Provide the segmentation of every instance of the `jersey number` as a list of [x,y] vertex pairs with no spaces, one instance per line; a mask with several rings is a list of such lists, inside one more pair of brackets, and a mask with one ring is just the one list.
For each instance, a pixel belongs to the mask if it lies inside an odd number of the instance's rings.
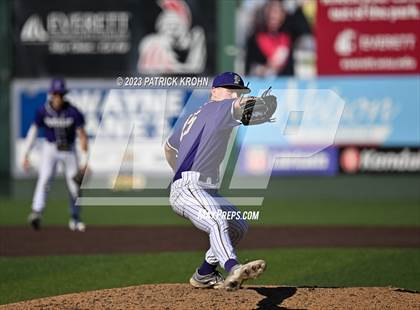
[[194,113],[189,115],[183,126],[180,138],[180,141],[182,141],[183,137],[189,133],[192,126],[196,120],[201,110],[201,109]]

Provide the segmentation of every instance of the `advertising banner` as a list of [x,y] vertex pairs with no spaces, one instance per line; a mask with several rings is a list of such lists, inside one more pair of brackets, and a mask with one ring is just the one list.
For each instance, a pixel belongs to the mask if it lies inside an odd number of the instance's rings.
[[[248,148],[244,154],[241,166],[247,173],[258,173],[275,164],[266,160],[270,158],[280,158],[273,168],[276,174],[298,174],[303,173],[332,175],[337,171],[332,165],[335,154],[334,147],[352,145],[402,148],[401,147],[420,147],[420,85],[418,77],[367,77],[365,78],[342,78],[338,79],[322,78],[310,81],[300,81],[293,79],[276,79],[269,82],[278,98],[278,106],[273,123],[255,126],[243,127],[239,131],[244,148]],[[66,97],[84,113],[86,120],[86,129],[92,142],[101,128],[101,142],[95,146],[101,158],[94,162],[96,172],[117,169],[109,165],[111,154],[108,150],[114,146],[116,141],[121,141],[134,123],[136,124],[135,134],[141,143],[128,151],[125,156],[126,162],[122,168],[129,170],[132,164],[132,154],[144,154],[138,158],[142,173],[146,175],[170,175],[170,170],[165,160],[162,149],[164,141],[183,110],[187,100],[201,105],[208,100],[208,89],[195,90],[192,97],[191,89],[183,88],[155,89],[116,88],[116,80],[68,79],[70,92]],[[14,81],[12,89],[12,142],[13,172],[15,176],[26,177],[31,175],[23,172],[21,165],[24,139],[32,122],[37,108],[46,103],[49,79],[24,79]],[[317,91],[331,90],[344,101],[344,106],[334,133],[327,131],[332,128],[319,126],[330,120],[332,111],[329,97],[316,96]],[[259,79],[245,78],[255,94],[269,86],[267,82]],[[302,130],[300,120],[305,118],[309,120],[310,132],[306,134],[295,134]],[[37,167],[40,151],[40,143],[37,143],[32,153],[33,166]],[[295,152],[301,159],[294,161],[288,158],[291,152]],[[306,156],[305,152],[313,153],[317,150],[323,151],[314,157]],[[253,152],[252,158],[261,158],[253,161],[246,159],[248,152]],[[194,103],[187,108],[194,109]],[[286,124],[286,128],[280,128],[282,124]],[[147,152],[143,152],[141,148],[147,148]],[[318,97],[325,100],[314,100]]]
[[[319,101],[320,95],[326,90],[331,90],[344,101],[344,107],[332,144],[337,145],[351,145],[403,146],[420,146],[420,76],[398,76],[392,77],[377,76],[373,77],[363,77],[321,78],[307,81],[291,79],[274,79],[269,81],[255,78],[246,78],[245,80],[250,82],[250,87],[254,90],[253,95],[258,95],[258,91],[266,88],[271,85],[274,93],[278,96],[278,107],[274,117],[278,120],[272,125],[276,127],[276,134],[271,133],[266,125],[255,126],[246,130],[247,143],[286,147],[300,145],[313,145],[315,141],[318,145],[330,142],[331,133],[325,128],[320,125],[331,119],[331,100],[337,100],[328,96]],[[299,135],[287,134],[286,129],[299,130],[299,121],[302,117],[293,117],[300,115],[306,116],[314,125],[306,135]],[[280,121],[287,117],[287,128],[280,128]]]
[[411,0],[383,0],[379,1],[373,0],[366,1],[342,0],[318,0],[316,27],[318,75],[374,74],[395,74],[420,73],[420,2]]
[[340,164],[340,170],[344,173],[348,174],[371,173],[420,173],[420,148],[387,148],[365,147],[348,146],[340,149],[340,156],[339,160]]
[[[182,111],[186,102],[191,97],[191,90],[178,88],[170,89],[121,89],[115,88],[115,80],[76,80],[68,79],[68,85],[70,90],[66,97],[69,102],[77,107],[84,115],[86,124],[85,128],[89,137],[91,151],[95,149],[95,160],[90,163],[92,170],[98,173],[110,171],[131,172],[134,163],[143,176],[171,176],[171,170],[165,159],[163,149],[164,142]],[[36,79],[38,80],[15,80],[12,86],[12,124],[11,133],[13,166],[12,170],[14,177],[30,177],[36,174],[35,168],[29,173],[24,172],[22,166],[24,142],[29,128],[34,120],[36,110],[42,105],[46,104],[49,80]],[[39,167],[43,136],[42,131],[31,153],[32,167]],[[204,103],[208,97],[208,89],[194,92],[198,102]],[[118,154],[115,150],[117,142],[128,147],[123,154]],[[117,160],[113,157],[123,155],[123,160]],[[101,140],[95,139],[100,131]],[[188,109],[194,109],[193,104]]]
[[215,64],[214,53],[208,52],[215,50],[215,1],[182,0],[140,1],[122,0],[118,1],[102,0],[85,1],[79,0],[71,1],[35,0],[29,1],[17,0],[11,2],[13,22],[12,27],[14,57],[13,72],[14,77],[49,77],[53,75],[81,77],[113,77],[117,74],[122,75],[151,74],[207,74],[214,73]]
[[271,172],[271,175],[283,176],[304,175],[320,175],[329,176],[336,175],[338,171],[338,150],[334,147],[330,147],[312,154],[314,150],[309,147],[293,147],[287,148],[259,145],[254,145],[250,146],[246,145],[244,151],[239,158],[239,166],[242,174],[258,176],[266,172]]

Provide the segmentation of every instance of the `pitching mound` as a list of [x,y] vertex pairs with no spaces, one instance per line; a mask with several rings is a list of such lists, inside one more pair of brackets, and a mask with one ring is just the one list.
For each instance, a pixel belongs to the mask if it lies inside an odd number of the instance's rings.
[[329,309],[333,308],[348,309],[419,309],[420,301],[420,293],[393,288],[300,288],[280,286],[246,286],[237,292],[229,292],[218,290],[211,290],[195,289],[186,284],[162,284],[160,285],[144,285],[124,288],[110,289],[57,296],[0,306],[0,309],[143,309],[253,309],[277,309],[281,308],[302,309]]

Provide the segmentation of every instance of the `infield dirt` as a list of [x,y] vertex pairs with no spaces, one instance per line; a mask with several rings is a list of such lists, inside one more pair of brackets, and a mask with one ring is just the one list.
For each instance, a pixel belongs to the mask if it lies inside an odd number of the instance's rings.
[[326,288],[274,286],[247,286],[235,292],[227,292],[222,290],[204,289],[195,289],[186,284],[159,284],[155,285],[145,285],[94,291],[50,297],[22,302],[0,306],[0,309],[198,309],[297,309],[419,309],[420,301],[420,293],[393,288],[362,287],[358,288]]
[[[0,256],[64,255],[77,254],[85,255],[92,254],[127,253],[136,253],[174,251],[190,251],[208,249],[208,236],[194,227],[162,226],[139,227],[121,226],[113,226],[89,227],[85,233],[74,233],[63,227],[47,227],[39,231],[34,232],[29,227],[14,226],[10,227],[0,227]],[[240,249],[263,249],[289,247],[393,247],[416,248],[420,247],[420,227],[354,227],[314,226],[274,227],[254,227],[241,242]]]

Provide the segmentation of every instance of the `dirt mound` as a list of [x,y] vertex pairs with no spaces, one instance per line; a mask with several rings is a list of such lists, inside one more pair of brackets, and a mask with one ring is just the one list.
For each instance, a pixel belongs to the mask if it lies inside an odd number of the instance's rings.
[[246,286],[237,292],[229,292],[218,290],[195,289],[186,284],[157,284],[155,285],[145,285],[122,288],[109,289],[50,297],[0,306],[0,309],[116,309],[195,309],[199,308],[206,309],[254,309],[328,309],[334,308],[345,309],[419,309],[420,301],[420,293],[393,288],[319,288],[303,287],[299,288],[282,286]]

